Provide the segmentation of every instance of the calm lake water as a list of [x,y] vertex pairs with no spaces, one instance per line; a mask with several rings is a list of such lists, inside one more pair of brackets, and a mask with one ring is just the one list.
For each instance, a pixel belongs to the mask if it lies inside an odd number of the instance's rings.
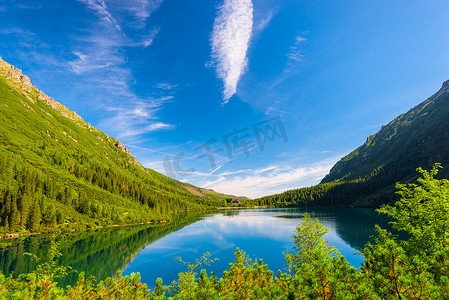
[[[285,271],[285,263],[282,253],[293,246],[291,237],[305,212],[318,220],[331,231],[324,237],[339,250],[353,266],[359,267],[363,259],[358,253],[374,233],[373,229],[375,224],[387,227],[388,219],[369,209],[337,208],[302,208],[300,209],[279,209],[231,210],[208,213],[192,213],[182,216],[172,223],[149,226],[130,226],[55,235],[35,236],[5,241],[0,241],[0,269],[6,274],[18,274],[32,270],[35,266],[23,252],[30,252],[44,258],[51,240],[57,241],[62,255],[58,261],[64,265],[70,265],[75,269],[102,279],[115,274],[117,270],[122,270],[125,275],[135,272],[140,272],[143,281],[153,288],[156,277],[161,277],[166,285],[176,279],[179,272],[185,271],[186,267],[173,259],[180,256],[183,261],[193,262],[208,250],[212,258],[220,259],[205,269],[209,272],[213,271],[219,276],[228,267],[230,262],[234,262],[234,254],[237,247],[244,251],[253,259],[263,259],[270,269],[276,273],[278,269]],[[77,275],[72,273],[61,284],[72,284],[76,281]]]

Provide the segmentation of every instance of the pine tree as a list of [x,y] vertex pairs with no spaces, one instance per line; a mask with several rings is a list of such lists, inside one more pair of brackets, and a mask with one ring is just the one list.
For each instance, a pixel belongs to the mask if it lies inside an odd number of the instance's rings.
[[11,229],[9,227],[9,216],[7,216],[6,218],[5,216],[4,222],[5,223],[3,223],[6,230],[7,230]]
[[47,225],[48,226],[52,226],[56,224],[56,213],[55,208],[53,204],[50,204],[47,208],[45,216],[45,221]]
[[3,225],[8,228],[10,226],[7,226],[5,221],[8,219],[11,214],[12,198],[11,193],[8,188],[7,190],[4,198],[4,204],[2,208],[1,215],[4,220],[5,220],[2,225]]
[[18,231],[20,228],[20,224],[21,218],[20,213],[17,209],[15,205],[13,205],[11,213],[11,218],[10,227],[12,231]]
[[36,232],[39,229],[42,216],[41,215],[40,206],[37,200],[36,200],[33,205],[29,222],[29,226],[28,227],[32,232]]
[[28,193],[26,193],[26,194],[19,198],[18,205],[18,209],[20,213],[20,227],[23,229],[27,227],[28,220],[29,216],[30,208],[30,197]]

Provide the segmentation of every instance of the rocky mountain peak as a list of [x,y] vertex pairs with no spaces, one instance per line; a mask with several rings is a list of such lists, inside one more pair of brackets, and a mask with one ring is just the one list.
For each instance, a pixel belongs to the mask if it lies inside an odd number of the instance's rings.
[[442,88],[446,88],[445,89],[449,88],[449,80],[445,80],[447,81],[443,82]]
[[0,57],[0,74],[8,79],[9,79],[17,86],[21,89],[26,91],[28,92],[32,92],[33,88],[33,87],[30,80],[28,76],[24,75],[21,70],[11,65],[6,62]]
[[445,80],[447,81],[444,81],[441,88],[437,93],[437,97],[443,94],[448,93],[449,93],[449,80]]
[[[0,76],[6,78],[7,82],[10,86],[15,88],[26,96],[30,101],[34,102],[36,99],[44,102],[62,114],[65,117],[79,122],[84,123],[83,119],[78,115],[75,112],[71,111],[61,104],[41,91],[31,84],[29,77],[23,74],[21,70],[6,62],[0,57]],[[87,127],[90,127],[90,124],[85,123]]]
[[[8,85],[24,95],[29,100],[35,104],[36,100],[44,103],[60,113],[63,116],[74,121],[75,124],[90,131],[99,131],[90,125],[92,124],[86,122],[75,112],[70,110],[60,103],[56,101],[51,97],[47,95],[31,84],[29,77],[23,74],[21,70],[6,62],[0,57],[0,77],[3,77]],[[134,156],[133,157],[129,149],[126,148],[122,142],[116,141],[114,144],[117,148],[129,156],[129,161],[147,172]],[[28,107],[30,106],[23,104]]]

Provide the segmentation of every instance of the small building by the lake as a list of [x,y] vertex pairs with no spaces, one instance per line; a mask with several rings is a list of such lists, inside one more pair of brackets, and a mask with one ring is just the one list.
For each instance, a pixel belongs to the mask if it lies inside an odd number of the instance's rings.
[[235,197],[232,201],[232,204],[241,204],[241,200],[236,198]]

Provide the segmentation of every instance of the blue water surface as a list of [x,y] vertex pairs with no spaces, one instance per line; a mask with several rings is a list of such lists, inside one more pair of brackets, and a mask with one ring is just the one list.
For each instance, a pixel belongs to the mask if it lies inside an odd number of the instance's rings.
[[286,271],[285,263],[283,252],[293,247],[292,236],[301,219],[306,212],[321,222],[330,232],[324,237],[341,252],[353,266],[359,267],[364,258],[359,251],[373,233],[374,223],[387,222],[381,218],[372,210],[340,208],[310,208],[306,209],[247,209],[228,211],[222,211],[206,215],[203,219],[165,236],[143,248],[126,267],[123,273],[127,275],[138,272],[142,275],[142,281],[153,287],[157,277],[162,277],[164,284],[169,284],[178,278],[178,273],[186,270],[186,266],[173,259],[180,256],[184,262],[193,262],[207,252],[211,252],[211,258],[219,258],[212,265],[203,267],[210,273],[211,271],[220,276],[228,268],[230,263],[235,261],[234,255],[237,247],[243,250],[252,259],[262,259],[276,275],[278,270]]

